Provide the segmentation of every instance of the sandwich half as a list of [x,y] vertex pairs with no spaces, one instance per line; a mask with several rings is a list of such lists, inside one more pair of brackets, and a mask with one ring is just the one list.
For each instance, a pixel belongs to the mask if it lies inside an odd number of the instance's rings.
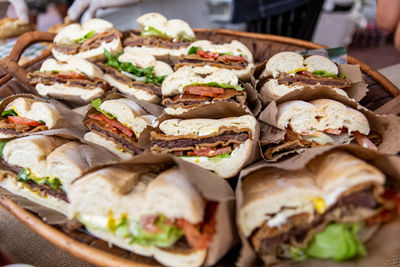
[[181,68],[166,78],[163,83],[161,88],[163,97],[162,104],[165,108],[165,112],[168,114],[180,114],[197,107],[201,105],[219,102],[234,102],[242,105],[246,105],[246,93],[235,74],[231,70],[225,69],[216,69],[210,74],[201,74],[201,69],[204,67],[199,67],[196,71],[189,68]]
[[133,96],[140,100],[156,103],[161,102],[161,85],[166,76],[170,75],[173,71],[171,67],[166,63],[161,61],[157,61],[153,55],[140,54],[124,53],[113,56],[106,50],[104,51],[106,59],[107,59],[105,63],[96,63],[105,73],[104,78],[109,84],[117,88],[122,93],[129,96]]
[[31,98],[21,96],[16,98],[7,104],[1,112],[0,123],[0,138],[10,138],[20,136],[39,131],[51,129],[55,126],[57,121],[63,118],[57,108],[53,105],[49,103],[35,100]]
[[28,199],[41,205],[58,211],[68,216],[69,202],[67,195],[70,185],[73,180],[81,175],[96,163],[96,159],[103,150],[100,151],[88,145],[58,137],[36,135],[19,138],[8,142],[2,141],[1,151],[2,163],[0,186],[15,194]]
[[164,16],[158,13],[148,13],[139,17],[136,21],[139,26],[141,33],[142,34],[138,35],[131,33],[129,37],[125,39],[123,43],[125,52],[132,52],[136,54],[149,54],[158,57],[172,56],[177,57],[184,54],[187,48],[195,38],[195,35],[189,25],[189,24],[182,20],[174,19],[167,20]]
[[251,154],[255,138],[257,134],[256,129],[257,121],[252,115],[244,115],[239,117],[234,117],[219,119],[188,119],[184,120],[178,119],[174,119],[166,120],[160,123],[158,130],[152,131],[150,147],[152,151],[162,153],[170,153],[185,160],[211,171],[224,178],[229,178],[235,176],[241,169],[245,165]]
[[252,53],[249,50],[243,43],[235,40],[230,43],[222,44],[214,44],[207,40],[200,40],[192,43],[188,49],[185,55],[181,55],[174,67],[176,70],[182,67],[188,67],[193,69],[197,69],[197,67],[201,67],[202,72],[207,73],[211,73],[219,68],[225,68],[231,70],[242,80],[248,80],[250,77],[250,69],[254,66]]
[[216,214],[219,203],[205,200],[196,187],[191,184],[176,167],[163,171],[162,166],[153,164],[140,164],[127,169],[120,167],[109,167],[87,174],[73,183],[69,191],[69,197],[71,201],[71,217],[75,217],[86,226],[87,230],[96,236],[115,245],[140,255],[153,257],[162,264],[168,266],[201,266],[206,257],[210,243],[216,232]]
[[346,152],[337,151],[317,157],[318,159],[310,162],[305,169],[297,171],[288,171],[277,169],[266,168],[258,170],[245,177],[242,184],[243,202],[238,211],[238,225],[241,232],[266,265],[272,265],[284,261],[302,261],[308,258],[313,258],[338,261],[343,261],[367,254],[364,244],[373,234],[381,224],[390,220],[395,213],[395,202],[400,200],[399,195],[395,192],[385,187],[385,175],[376,168]]
[[51,58],[44,61],[39,71],[30,72],[27,77],[30,84],[35,87],[38,92],[41,96],[45,96],[75,101],[81,101],[88,102],[93,99],[102,96],[110,87],[108,83],[103,80],[103,74],[102,70],[92,63],[82,58],[74,56],[64,63]]
[[104,56],[103,52],[105,49],[114,55],[122,51],[122,46],[121,42],[122,34],[119,30],[113,27],[113,24],[105,20],[99,19],[91,19],[80,25],[75,23],[67,26],[61,30],[54,38],[54,45],[52,49],[52,53],[55,58],[60,61],[66,61],[71,57],[75,55],[82,58],[92,61],[103,60]]
[[279,143],[273,144],[269,144],[265,150],[264,155],[267,159],[271,159],[278,154],[301,148],[308,148],[317,146],[349,143],[355,140],[359,145],[372,150],[377,150],[377,145],[381,142],[381,138],[375,134],[370,134],[370,126],[368,120],[364,114],[337,101],[328,99],[320,99],[307,102],[298,100],[283,103],[277,106],[278,112],[276,118],[276,122],[273,126],[285,131],[285,136]]
[[261,92],[264,98],[269,101],[273,101],[285,95],[294,90],[302,88],[309,85],[310,87],[319,85],[346,90],[351,87],[351,83],[347,81],[345,75],[339,75],[339,71],[337,65],[328,58],[319,55],[305,56],[292,52],[280,52],[270,58],[267,62],[264,70],[261,74],[258,82],[256,86],[258,90],[263,89]]
[[152,124],[156,117],[149,115],[136,103],[132,100],[123,98],[117,99],[107,100],[101,103],[100,99],[92,100],[92,106],[97,110],[93,113],[88,114],[83,123],[91,131],[85,134],[84,139],[89,142],[102,146],[111,152],[123,159],[129,159],[138,154],[142,153],[143,149],[139,147],[138,142],[141,133],[147,126]]

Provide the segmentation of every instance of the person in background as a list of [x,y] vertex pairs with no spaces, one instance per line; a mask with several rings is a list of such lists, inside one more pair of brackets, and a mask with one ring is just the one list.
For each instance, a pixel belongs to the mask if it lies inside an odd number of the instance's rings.
[[396,49],[400,51],[400,0],[377,0],[377,4],[376,19],[378,27],[386,31],[395,33],[394,42]]

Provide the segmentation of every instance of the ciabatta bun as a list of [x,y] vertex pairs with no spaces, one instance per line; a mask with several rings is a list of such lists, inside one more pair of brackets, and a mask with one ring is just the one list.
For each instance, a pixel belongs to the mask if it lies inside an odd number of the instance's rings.
[[85,59],[81,58],[77,56],[72,56],[65,62],[61,62],[51,58],[44,61],[39,71],[71,71],[80,73],[85,75],[91,79],[96,79],[94,78],[102,79],[103,73],[101,69],[94,64]]
[[130,153],[118,148],[117,147],[116,143],[96,133],[92,132],[87,132],[84,136],[84,140],[85,140],[90,143],[96,144],[103,147],[118,157],[123,160],[128,160],[133,158],[133,155]]
[[47,85],[40,83],[36,84],[36,89],[41,96],[46,96],[65,99],[68,100],[77,101],[81,100],[87,102],[88,102],[103,95],[104,94],[104,90],[98,87],[98,88],[88,90],[83,88],[77,87],[66,86],[65,84],[57,83],[51,85]]
[[145,54],[123,53],[123,54],[119,56],[118,60],[121,62],[126,62],[131,63],[136,66],[142,68],[152,67],[155,75],[158,76],[167,76],[173,73],[173,71],[171,67],[166,63],[162,61],[158,61],[154,56]]
[[8,18],[8,17],[0,20],[0,39],[5,39],[19,36],[26,32],[33,31],[37,28],[36,27],[33,23],[26,22],[17,18]]

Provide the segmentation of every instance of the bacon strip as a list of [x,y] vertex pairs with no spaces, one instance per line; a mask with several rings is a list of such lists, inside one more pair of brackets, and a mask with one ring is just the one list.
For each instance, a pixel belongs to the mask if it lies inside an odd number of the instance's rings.
[[374,151],[378,151],[378,148],[373,144],[371,140],[369,140],[367,136],[358,132],[353,132],[355,138],[358,144],[363,147]]

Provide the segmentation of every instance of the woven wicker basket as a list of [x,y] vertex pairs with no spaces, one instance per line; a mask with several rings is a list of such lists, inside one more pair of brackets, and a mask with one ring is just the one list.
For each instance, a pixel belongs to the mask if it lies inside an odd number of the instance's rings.
[[[45,223],[37,216],[24,209],[7,197],[0,195],[0,204],[26,225],[37,233],[57,246],[79,258],[100,266],[153,266],[157,264],[154,260],[136,255],[125,250],[115,247],[110,248],[106,242],[95,238],[83,232],[75,231],[69,231],[60,227],[54,227]],[[241,32],[222,29],[211,30],[207,29],[196,29],[196,36],[200,39],[207,39],[217,43],[222,43],[237,40],[245,44],[252,51],[256,63],[261,62],[280,51],[293,51],[305,49],[316,49],[323,48],[323,46],[307,41],[271,35]],[[11,94],[25,92],[35,92],[26,84],[26,71],[38,69],[42,61],[51,55],[50,49],[43,50],[43,54],[20,67],[17,63],[23,51],[32,44],[38,42],[52,42],[54,34],[39,32],[31,32],[23,35],[18,39],[16,44],[9,56],[4,58],[0,62],[0,97],[5,97]],[[380,113],[400,113],[400,91],[388,80],[374,69],[350,56],[347,61],[352,64],[359,64],[369,89],[369,94],[360,102],[365,106]],[[228,253],[221,262],[221,266],[233,266],[238,251]]]

